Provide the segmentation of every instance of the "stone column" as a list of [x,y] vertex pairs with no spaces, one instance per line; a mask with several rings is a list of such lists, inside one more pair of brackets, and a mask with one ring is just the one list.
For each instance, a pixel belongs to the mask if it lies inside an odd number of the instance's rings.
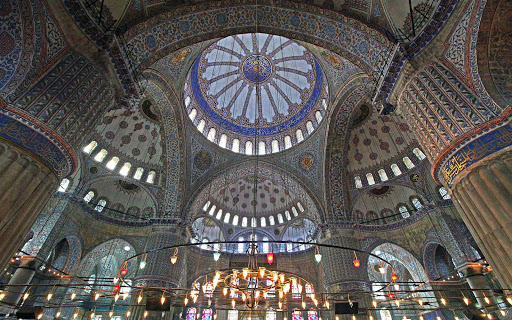
[[[181,288],[185,286],[186,282],[186,250],[183,248],[178,251],[178,257],[177,262],[173,265],[170,261],[170,257],[174,254],[174,249],[157,251],[147,254],[146,261],[146,266],[135,279],[135,286],[149,287],[163,290],[171,288]],[[182,230],[176,226],[162,225],[158,225],[153,227],[152,233],[148,236],[146,243],[145,251],[148,251],[164,247],[186,243],[182,234]],[[145,319],[172,319],[173,315],[173,307],[170,311],[165,313],[163,318],[160,311],[148,312],[148,317]],[[141,319],[145,309],[141,308],[141,312],[133,313],[129,320]],[[159,297],[161,293],[152,292]]]
[[499,303],[498,302],[485,277],[483,273],[483,268],[482,264],[478,263],[468,263],[458,269],[463,273],[468,284],[472,290],[472,292],[480,306],[480,308],[485,308],[487,304],[484,299],[486,295],[490,301],[490,305],[495,306]]
[[13,276],[9,282],[6,288],[6,295],[2,302],[10,306],[16,306],[20,301],[23,295],[26,291],[28,286],[32,280],[36,272],[36,268],[35,264],[34,257],[30,256],[22,256],[20,260],[20,266],[16,270]]
[[0,267],[4,267],[12,256],[21,246],[24,238],[40,212],[51,196],[56,191],[58,184],[57,176],[53,170],[32,154],[0,138],[0,240],[2,247],[0,254]]
[[508,147],[487,157],[468,167],[455,178],[451,190],[452,198],[454,203],[487,260],[493,268],[496,275],[503,287],[507,289],[512,288],[512,241],[512,148]]
[[[321,266],[324,276],[324,289],[328,292],[348,293],[342,297],[347,301],[350,293],[350,300],[359,302],[359,314],[364,314],[370,303],[370,298],[368,294],[354,293],[360,291],[371,292],[366,266],[368,257],[359,253],[357,256],[361,263],[360,267],[356,268],[353,263],[355,253],[351,250],[346,250],[320,247],[322,257]],[[319,238],[319,243],[340,246],[357,249],[361,248],[361,240],[357,238],[353,229],[338,229],[332,228],[324,231]],[[351,315],[338,316],[340,320],[352,320]],[[330,312],[329,319],[334,319],[334,312]],[[331,308],[334,308],[334,302],[331,298]],[[353,296],[350,292],[354,292]]]

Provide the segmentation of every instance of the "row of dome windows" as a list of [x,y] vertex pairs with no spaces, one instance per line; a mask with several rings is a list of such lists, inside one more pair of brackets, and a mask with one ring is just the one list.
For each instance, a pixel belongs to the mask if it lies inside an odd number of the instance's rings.
[[[113,156],[106,164],[106,168],[112,171],[116,168],[120,160],[117,156]],[[125,177],[129,175],[131,167],[132,166],[130,162],[125,162],[119,171],[119,174]],[[106,149],[102,149],[92,158],[96,161],[101,163],[106,157],[108,153]],[[91,141],[87,146],[82,149],[86,154],[90,154],[96,149],[97,145],[97,141]],[[144,168],[138,167],[133,175],[133,179],[138,180],[142,178],[144,172]],[[152,184],[154,183],[156,175],[156,171],[150,171],[146,178],[146,182]]]
[[[272,252],[292,252],[303,251],[311,247],[309,245],[303,244],[295,245],[292,243],[288,243],[284,244],[272,244]],[[193,237],[191,240],[192,243],[203,243],[198,247],[203,250],[220,251],[230,251],[225,248],[221,248],[221,245],[217,243],[209,244],[210,240],[208,238],[204,238],[200,241]],[[262,237],[262,243],[258,245],[260,252],[265,254],[270,252],[270,245],[268,237]],[[236,245],[236,253],[245,253],[248,247],[248,244],[244,243],[245,239],[244,237],[238,237],[238,242],[241,242]],[[258,236],[255,234],[253,238],[251,235],[250,239],[254,241],[258,241]],[[304,239],[300,238],[296,241],[300,242],[304,242]],[[214,242],[220,241],[217,238]]]
[[[238,215],[234,215],[231,221],[231,213],[228,212],[224,213],[222,209],[217,209],[215,204],[212,205],[210,201],[207,201],[203,207],[203,211],[208,213],[210,216],[214,217],[218,220],[225,223],[230,223],[235,226],[238,226],[240,217]],[[267,217],[260,217],[258,226],[258,219],[255,217],[251,217],[251,227],[267,227]],[[276,218],[272,215],[268,217],[268,221],[270,226],[274,226],[276,224],[276,220],[278,224],[283,224],[284,222],[283,214],[279,213]],[[296,207],[292,206],[291,210],[294,217],[298,217],[299,214],[298,209],[302,214],[305,210],[301,203],[297,202]],[[241,222],[241,227],[248,227],[248,217],[242,217]],[[293,220],[289,210],[284,211],[284,216],[287,221]]]
[[[200,120],[196,127],[202,133],[206,135],[207,139],[225,149],[231,149],[231,151],[238,153],[244,153],[247,155],[253,155],[256,150],[254,150],[253,141],[249,140],[245,141],[245,147],[242,152],[240,140],[235,138],[231,143],[231,147],[228,147],[228,136],[222,133],[217,143],[216,140],[217,133],[215,128],[210,128],[206,134],[205,129],[206,124],[205,120]],[[259,141],[257,148],[258,155],[264,155],[274,153],[291,148],[293,146],[292,137],[287,134],[284,138],[284,150],[281,146],[281,143],[276,139],[271,141],[269,150],[267,150],[267,145],[265,141]],[[296,137],[296,142],[299,143],[304,140],[304,135],[302,129],[297,129],[295,133]],[[315,129],[312,122],[308,121],[306,124],[307,133],[308,135],[312,134]],[[320,111],[318,111],[314,115],[319,125],[323,117]],[[189,115],[190,118],[193,122],[197,114],[196,109],[192,109]]]
[[[415,167],[414,163],[412,162],[410,158],[406,156],[402,159],[407,169],[411,169]],[[382,182],[389,180],[388,176],[385,169],[379,169],[378,174],[381,181]],[[413,152],[420,161],[426,158],[425,154],[418,148],[413,148]],[[394,175],[398,176],[402,174],[402,172],[397,164],[392,164],[390,167]],[[372,185],[376,184],[375,178],[374,178],[372,173],[367,173],[366,178],[368,185]],[[354,179],[356,188],[363,188],[363,182],[360,176],[355,176]]]
[[[102,212],[106,205],[106,200],[102,199],[100,200],[99,200],[94,209],[95,210],[99,212]],[[83,198],[86,203],[88,203],[93,199],[95,195],[94,191],[90,190]]]

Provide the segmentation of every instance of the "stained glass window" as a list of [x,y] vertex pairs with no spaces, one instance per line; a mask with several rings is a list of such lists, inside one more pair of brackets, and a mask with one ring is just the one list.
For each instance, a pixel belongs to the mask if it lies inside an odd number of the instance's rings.
[[409,157],[404,157],[403,160],[404,163],[408,169],[411,169],[415,167],[415,166],[412,161],[411,161]]
[[401,170],[400,169],[397,164],[393,164],[392,163],[391,168],[395,176],[398,176],[402,174]]
[[372,173],[367,173],[366,176],[367,180],[369,185],[374,185],[375,183],[374,177],[373,177]]
[[363,184],[362,186],[362,181],[360,177],[358,176],[356,176],[354,177],[355,183],[356,188],[362,188]]
[[238,310],[228,310],[228,315],[227,320],[238,320]]
[[134,179],[136,180],[140,180],[143,174],[144,170],[142,167],[138,167],[134,175]]
[[296,310],[292,312],[292,320],[303,320],[303,318],[302,311],[300,311]]
[[422,207],[422,205],[418,198],[412,198],[411,203],[412,201],[413,206],[417,209],[423,208]]
[[442,198],[446,200],[451,199],[451,197],[448,192],[446,188],[444,187],[440,187],[439,190],[439,192],[442,197]]
[[153,184],[155,179],[156,173],[154,171],[150,171],[150,173],[148,175],[146,182],[152,184]]
[[189,308],[187,312],[186,319],[187,320],[196,320],[197,311],[196,308]]
[[98,162],[102,162],[106,156],[108,152],[104,149],[101,150],[95,155],[94,160]]
[[83,148],[83,150],[85,153],[90,154],[97,146],[97,142],[95,141],[91,141],[93,142],[90,142],[87,146]]
[[126,176],[128,175],[131,168],[131,163],[127,162],[122,166],[122,167],[119,172],[122,176]]
[[58,192],[66,192],[67,188],[69,187],[70,181],[70,180],[66,178],[62,180],[58,189]]
[[408,211],[407,207],[403,206],[400,206],[399,209],[399,211],[403,218],[407,218],[411,216],[410,215]]
[[418,148],[414,148],[413,151],[413,152],[419,160],[422,160],[426,158],[425,154]]
[[318,315],[317,311],[313,310],[309,310],[307,313],[308,317],[308,320],[318,320]]
[[269,309],[268,311],[267,309],[266,316],[265,320],[275,320],[277,319],[277,315],[275,310]]
[[90,191],[85,195],[84,200],[87,204],[88,203],[94,198],[95,194],[93,191]]
[[99,200],[95,208],[96,211],[101,212],[102,212],[104,208],[106,205],[106,200],[100,199],[102,200]]
[[388,180],[388,177],[386,171],[384,169],[380,169],[378,172],[380,178],[383,182]]

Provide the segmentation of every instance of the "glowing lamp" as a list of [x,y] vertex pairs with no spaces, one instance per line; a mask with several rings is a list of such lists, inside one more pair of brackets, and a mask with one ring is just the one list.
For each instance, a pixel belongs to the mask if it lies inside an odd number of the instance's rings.
[[244,278],[247,278],[248,273],[249,269],[247,268],[243,268],[242,273]]
[[127,311],[126,316],[129,317],[130,317],[131,313],[131,311]]
[[73,319],[76,319],[78,316],[78,312],[75,312],[73,315]]
[[60,317],[61,313],[61,311],[58,311],[55,316],[56,318]]
[[0,294],[0,301],[4,299],[5,295],[4,291],[3,293],[2,291]]
[[[116,286],[115,284],[114,291],[117,292],[120,290],[120,286],[118,283]],[[72,297],[74,298],[73,294]]]
[[161,304],[163,305],[164,304],[166,299],[164,295],[162,295],[161,300]]
[[265,274],[265,270],[267,270],[263,267],[260,267],[259,270],[259,274],[261,278],[263,278]]
[[512,305],[512,297],[510,296],[509,295],[506,299],[508,303]]
[[231,302],[233,308],[235,308],[236,302],[233,298]]
[[393,299],[393,297],[394,297],[392,292],[389,292],[388,295],[389,299]]
[[418,299],[418,302],[420,306],[423,306],[424,303],[422,299]]
[[27,291],[23,296],[23,300],[27,300],[29,296],[29,294]]
[[177,261],[177,257],[178,256],[174,255],[170,257],[170,262],[174,265]]
[[221,255],[221,253],[217,251],[213,253],[213,255],[214,261],[218,261]]
[[329,301],[326,301],[325,304],[326,308],[329,309],[330,305]]
[[486,304],[490,304],[490,299],[486,296],[485,295],[484,300],[486,303]]
[[140,270],[141,269],[144,269],[145,268],[147,263],[145,262],[147,261],[141,261],[139,265]]
[[148,315],[148,311],[144,311],[143,317],[146,318]]
[[225,287],[223,289],[223,295],[226,296],[228,291],[228,289],[229,288]]
[[76,294],[74,291],[71,295],[70,299],[73,300],[75,299],[76,295]]
[[317,263],[320,263],[322,258],[322,255],[320,253],[316,253],[315,255],[315,259]]
[[470,303],[470,302],[469,298],[468,298],[464,296],[463,300],[466,305],[469,305]]
[[43,315],[43,313],[40,313],[37,317],[37,319],[41,319]]
[[47,296],[47,300],[50,301],[52,299],[53,293],[50,292]]
[[282,303],[280,300],[278,304],[279,309],[282,309]]
[[188,303],[188,301],[189,301],[187,297],[185,297],[184,302],[185,307]]
[[96,300],[100,297],[100,293],[98,291],[95,295],[94,299]]
[[140,304],[143,299],[143,297],[142,293],[138,296],[137,301],[139,304]]
[[119,293],[118,293],[114,296],[114,300],[116,303],[119,298]]
[[302,308],[305,309],[306,309],[306,304],[303,300],[302,302]]
[[125,276],[127,273],[127,268],[124,268],[120,270],[120,274],[121,276]]
[[445,298],[443,297],[441,298],[441,302],[443,305],[447,305],[447,302]]
[[373,307],[376,308],[377,308],[377,302],[378,301],[374,300],[372,302]]
[[109,312],[109,317],[112,317],[114,313],[112,310]]
[[267,261],[270,266],[274,261],[274,254],[273,252],[269,252],[268,254],[267,252]]
[[359,268],[361,264],[360,260],[358,259],[354,259],[353,261],[354,267]]
[[399,278],[398,277],[394,272],[391,276],[392,281],[395,281]]

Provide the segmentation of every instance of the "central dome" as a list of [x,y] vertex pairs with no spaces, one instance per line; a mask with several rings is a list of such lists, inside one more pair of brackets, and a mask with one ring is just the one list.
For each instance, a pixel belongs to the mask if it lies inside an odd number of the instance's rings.
[[[185,105],[192,121],[202,133],[222,147],[246,154],[266,154],[281,151],[301,141],[311,134],[321,121],[327,107],[327,85],[320,65],[316,60],[302,45],[284,37],[258,33],[231,36],[220,40],[210,46],[196,59],[189,73],[185,90]],[[257,145],[253,144],[257,135]]]

